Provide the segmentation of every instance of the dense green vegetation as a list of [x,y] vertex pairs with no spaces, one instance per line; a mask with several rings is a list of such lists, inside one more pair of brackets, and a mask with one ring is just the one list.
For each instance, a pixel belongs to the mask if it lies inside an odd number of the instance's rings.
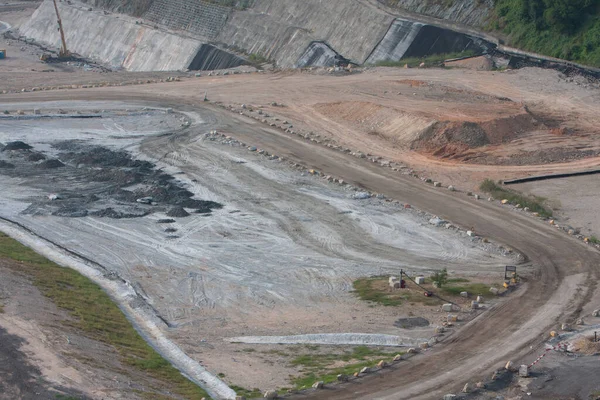
[[187,379],[143,340],[118,307],[98,285],[72,269],[62,267],[50,261],[0,232],[0,259],[18,260],[18,263],[7,263],[7,267],[14,267],[17,272],[30,276],[34,285],[59,307],[67,311],[74,318],[65,323],[82,332],[85,336],[112,346],[120,356],[121,362],[146,373],[160,384],[150,392],[140,393],[142,397],[156,399],[163,397],[160,392],[168,391],[186,399],[200,399],[209,396],[202,389]]
[[508,35],[509,45],[555,57],[600,67],[600,0],[495,0],[495,14],[490,25],[490,29],[502,31]]

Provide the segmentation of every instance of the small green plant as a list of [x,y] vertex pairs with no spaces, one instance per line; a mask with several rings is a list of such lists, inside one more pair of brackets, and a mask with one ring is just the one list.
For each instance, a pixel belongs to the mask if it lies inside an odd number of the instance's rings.
[[251,53],[248,57],[248,60],[252,65],[257,67],[270,61],[267,58],[260,54],[255,53]]
[[262,393],[260,389],[259,388],[247,389],[239,386],[233,385],[232,384],[231,389],[235,391],[237,395],[242,397],[249,398],[263,398]]
[[448,282],[448,277],[447,270],[445,267],[443,270],[435,272],[431,277],[432,282],[433,282],[436,287],[441,288]]
[[600,240],[595,236],[593,234],[589,239],[589,243],[596,244],[600,244]]

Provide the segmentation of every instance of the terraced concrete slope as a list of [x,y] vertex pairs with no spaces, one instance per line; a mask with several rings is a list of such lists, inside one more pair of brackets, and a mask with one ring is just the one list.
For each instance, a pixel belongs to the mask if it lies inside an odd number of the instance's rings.
[[[210,2],[191,0],[138,0],[127,6],[109,1],[99,3],[107,9],[128,12],[130,16],[94,10],[82,3],[59,3],[69,47],[72,51],[115,67],[135,71],[231,68],[244,63],[246,55],[257,54],[272,61],[282,67],[333,66],[336,60],[347,60],[355,64],[397,61],[404,57],[457,52],[467,50],[484,51],[491,46],[482,40],[467,34],[409,19],[400,19],[366,1],[356,0],[341,0],[336,2],[281,0],[256,0],[246,8],[234,8]],[[54,28],[56,16],[51,1],[46,0],[21,30],[21,34],[54,47],[60,47],[59,32]],[[135,20],[131,16],[142,17]]]

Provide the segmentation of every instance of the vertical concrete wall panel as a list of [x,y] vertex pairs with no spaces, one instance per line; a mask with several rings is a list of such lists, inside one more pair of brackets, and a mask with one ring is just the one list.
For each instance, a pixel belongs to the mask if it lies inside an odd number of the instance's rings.
[[396,19],[392,24],[383,39],[368,58],[366,62],[369,64],[374,64],[381,61],[398,61],[403,57],[415,38],[419,33],[423,25],[424,24],[416,23],[400,19]]

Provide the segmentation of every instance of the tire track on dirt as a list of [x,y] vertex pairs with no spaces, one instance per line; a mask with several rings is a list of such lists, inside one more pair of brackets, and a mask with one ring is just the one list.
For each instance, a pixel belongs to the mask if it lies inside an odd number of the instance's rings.
[[[384,379],[365,379],[338,388],[305,394],[313,398],[334,399],[378,398],[383,399],[413,399],[438,398],[441,393],[453,391],[464,382],[471,380],[508,359],[518,359],[529,351],[529,346],[538,347],[555,321],[567,317],[568,302],[564,298],[573,298],[572,276],[584,274],[583,295],[574,299],[574,305],[583,304],[590,289],[590,281],[598,278],[599,254],[581,243],[530,217],[514,213],[486,202],[477,202],[460,194],[427,186],[416,180],[370,164],[362,160],[305,142],[275,130],[248,123],[245,119],[212,106],[191,104],[186,100],[169,97],[163,104],[181,108],[209,110],[237,139],[341,178],[353,184],[417,206],[421,209],[465,227],[474,227],[475,231],[521,252],[535,264],[535,271],[523,292],[508,299],[503,306],[494,309],[469,323],[455,335],[451,343],[381,374]],[[16,97],[36,100],[70,98],[120,100],[124,98],[153,102],[153,94],[135,94],[133,89],[116,89],[47,94],[39,93]]]

